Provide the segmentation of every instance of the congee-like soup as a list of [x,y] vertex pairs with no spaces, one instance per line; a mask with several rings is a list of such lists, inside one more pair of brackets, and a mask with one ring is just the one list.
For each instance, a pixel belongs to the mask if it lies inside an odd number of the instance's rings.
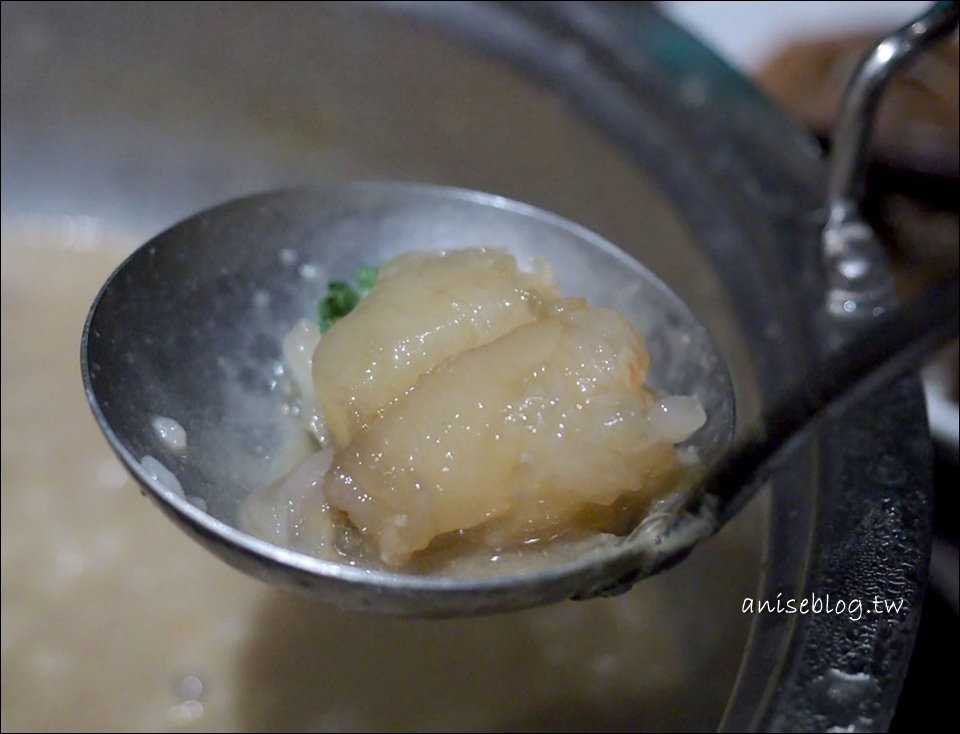
[[79,340],[86,312],[103,280],[136,242],[99,221],[61,218],[4,223],[2,254],[2,719],[3,730],[224,731],[488,731],[709,729],[717,725],[737,670],[750,619],[739,611],[755,580],[756,508],[678,567],[618,598],[566,603],[521,613],[466,620],[412,621],[351,614],[272,588],[232,569],[185,536],[142,496],[102,438],[84,398],[78,367]]

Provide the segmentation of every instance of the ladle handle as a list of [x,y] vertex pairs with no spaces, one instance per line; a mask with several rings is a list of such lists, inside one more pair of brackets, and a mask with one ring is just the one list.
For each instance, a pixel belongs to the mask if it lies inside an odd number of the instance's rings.
[[960,334],[960,275],[955,274],[879,319],[831,354],[803,380],[787,391],[766,415],[759,428],[745,437],[708,477],[704,490],[716,500],[714,510],[720,527],[734,516],[791,454],[793,449],[805,443],[818,428],[821,420],[829,415],[835,417],[868,394],[915,369],[926,359]]
[[873,316],[889,309],[894,304],[894,282],[884,250],[861,214],[860,203],[864,194],[868,147],[871,130],[882,95],[891,77],[917,56],[957,27],[960,10],[957,2],[936,2],[927,12],[885,38],[862,60],[847,87],[832,138],[827,181],[827,198],[828,220],[823,232],[822,247],[828,289],[827,309],[837,316]]

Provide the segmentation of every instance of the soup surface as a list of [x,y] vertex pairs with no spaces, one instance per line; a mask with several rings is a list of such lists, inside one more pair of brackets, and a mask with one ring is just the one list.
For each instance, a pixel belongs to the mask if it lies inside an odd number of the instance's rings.
[[763,525],[756,505],[685,563],[617,598],[565,604],[520,613],[468,620],[412,621],[349,614],[270,587],[231,569],[185,536],[142,496],[104,440],[86,404],[79,373],[79,342],[85,315],[101,284],[135,242],[95,221],[61,219],[4,226],[2,261],[2,730],[211,731],[568,731],[707,730],[716,727],[736,674],[751,619],[740,611],[744,596],[755,596],[758,537]]

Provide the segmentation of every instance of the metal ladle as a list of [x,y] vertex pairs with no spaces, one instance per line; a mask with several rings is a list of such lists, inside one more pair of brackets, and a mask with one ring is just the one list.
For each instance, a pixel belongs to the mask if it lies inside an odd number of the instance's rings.
[[[226,203],[185,220],[143,245],[110,277],[92,307],[84,329],[81,359],[85,388],[93,413],[114,450],[150,496],[179,526],[229,563],[266,581],[304,589],[343,608],[415,616],[457,616],[504,611],[564,600],[623,592],[639,580],[679,561],[737,512],[790,450],[813,432],[817,418],[912,367],[957,333],[957,277],[903,307],[893,308],[893,285],[883,254],[857,208],[869,122],[886,79],[913,54],[957,26],[956,3],[937,3],[926,15],[884,40],[860,69],[847,97],[831,159],[829,222],[825,230],[826,314],[851,321],[851,339],[767,412],[767,418],[734,445],[735,396],[722,356],[698,318],[648,270],[599,236],[559,217],[501,197],[456,189],[399,183],[348,183],[276,192]],[[707,411],[708,423],[692,440],[709,472],[689,505],[647,520],[630,535],[576,560],[526,574],[479,578],[437,577],[373,571],[324,561],[261,541],[235,527],[238,508],[246,496],[275,479],[285,451],[301,428],[281,412],[284,399],[272,370],[280,357],[280,341],[297,320],[312,313],[325,276],[336,277],[410,249],[446,249],[484,244],[504,247],[523,260],[539,254],[549,259],[566,291],[624,311],[645,335],[651,354],[651,383],[675,394],[697,394]],[[163,441],[155,428],[157,418],[173,418],[187,430],[187,448]]]

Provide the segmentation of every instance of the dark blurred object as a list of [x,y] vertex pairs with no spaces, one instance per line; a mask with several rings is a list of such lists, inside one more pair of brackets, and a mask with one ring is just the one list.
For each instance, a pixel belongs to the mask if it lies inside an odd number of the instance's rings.
[[[951,38],[920,57],[893,80],[884,95],[874,129],[872,143],[880,161],[893,167],[955,180],[960,174],[960,158],[958,96],[958,40],[955,32]],[[838,114],[841,98],[855,65],[882,37],[881,33],[803,40],[785,47],[758,70],[756,77],[759,84],[792,114],[802,120],[820,135],[827,137]]]
[[[910,293],[958,267],[958,183],[960,179],[960,100],[960,50],[957,33],[914,62],[891,82],[880,106],[871,141],[873,158],[870,169],[865,213],[889,248],[903,293]],[[882,36],[878,33],[804,39],[786,46],[759,69],[755,79],[766,92],[813,131],[827,147],[844,89],[857,62]]]
[[[868,170],[864,214],[888,250],[901,294],[908,297],[959,268],[958,234],[960,230],[960,161],[960,46],[956,32],[920,57],[892,80],[881,101],[870,142],[871,160]],[[770,58],[755,74],[758,84],[793,116],[812,130],[828,150],[833,125],[838,116],[843,93],[858,61],[881,39],[880,31],[823,38],[808,38],[791,43]],[[944,351],[924,375],[929,400],[942,401],[955,411],[959,391],[956,343]],[[954,463],[958,454],[954,413],[932,410],[931,419],[939,451]],[[949,426],[941,431],[944,415]]]

